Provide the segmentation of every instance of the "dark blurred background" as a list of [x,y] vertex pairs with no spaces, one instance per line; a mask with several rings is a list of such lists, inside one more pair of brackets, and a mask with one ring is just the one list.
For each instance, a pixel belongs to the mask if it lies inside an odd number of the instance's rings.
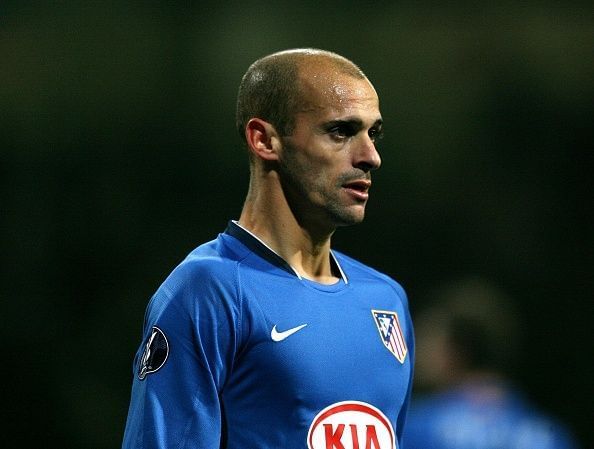
[[139,343],[145,304],[169,271],[196,245],[214,237],[240,212],[248,178],[247,161],[233,126],[236,88],[247,66],[258,57],[287,47],[310,46],[336,51],[358,63],[378,88],[387,132],[380,146],[384,167],[376,174],[366,223],[336,232],[334,246],[392,275],[407,288],[413,313],[423,305],[423,298],[436,284],[466,274],[489,277],[515,298],[526,335],[516,379],[535,402],[568,424],[585,446],[592,446],[592,299],[594,291],[592,226],[594,81],[594,14],[590,2],[458,2],[442,8],[430,2],[239,2],[215,3],[179,1],[0,2],[0,115],[1,335],[7,354],[2,372],[2,447],[114,448],[120,445],[129,399],[133,355]]

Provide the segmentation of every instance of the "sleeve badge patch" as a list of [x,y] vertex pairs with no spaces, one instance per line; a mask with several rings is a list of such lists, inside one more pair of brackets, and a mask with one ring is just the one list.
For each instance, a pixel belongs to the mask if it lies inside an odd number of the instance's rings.
[[162,330],[153,325],[151,334],[146,344],[141,358],[140,359],[138,371],[138,378],[142,381],[147,375],[157,371],[164,365],[168,357],[169,351],[169,345],[166,337]]
[[372,314],[382,342],[387,349],[392,353],[401,364],[403,364],[406,358],[407,352],[408,352],[405,339],[398,318],[397,313],[389,311],[371,310]]

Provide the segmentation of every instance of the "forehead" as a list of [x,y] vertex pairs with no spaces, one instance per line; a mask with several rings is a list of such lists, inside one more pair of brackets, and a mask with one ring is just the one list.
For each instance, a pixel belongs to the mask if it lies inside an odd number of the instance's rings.
[[335,67],[310,67],[301,71],[299,78],[302,101],[298,113],[305,113],[340,116],[344,114],[369,115],[369,119],[377,120],[380,116],[379,109],[379,100],[375,90],[367,78],[358,78],[348,74]]

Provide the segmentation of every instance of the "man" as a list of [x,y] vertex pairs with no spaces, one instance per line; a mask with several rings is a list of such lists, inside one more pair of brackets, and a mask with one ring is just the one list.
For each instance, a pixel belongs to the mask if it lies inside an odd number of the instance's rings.
[[444,287],[435,296],[435,304],[416,317],[418,351],[417,376],[419,390],[429,389],[435,392],[412,401],[405,431],[406,449],[576,449],[575,442],[562,424],[548,416],[528,401],[524,394],[512,385],[510,372],[519,346],[520,327],[511,301],[494,286],[482,279],[470,278],[454,282]]
[[383,130],[378,98],[373,86],[357,66],[337,54],[313,49],[297,49],[273,54],[256,61],[243,77],[238,93],[237,126],[249,152],[251,177],[248,194],[239,221],[231,223],[218,238],[197,248],[177,267],[158,290],[149,304],[145,320],[144,339],[135,357],[132,395],[123,448],[334,449],[398,449],[410,394],[413,362],[413,334],[405,292],[395,281],[331,249],[331,237],[337,227],[362,222],[369,193],[372,171],[379,168],[381,160],[374,143]]

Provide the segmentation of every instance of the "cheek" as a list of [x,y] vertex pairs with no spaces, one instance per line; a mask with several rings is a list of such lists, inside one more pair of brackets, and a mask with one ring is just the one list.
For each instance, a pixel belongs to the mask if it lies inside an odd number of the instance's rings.
[[330,180],[332,176],[329,164],[324,158],[304,157],[302,154],[301,157],[296,157],[289,162],[287,169],[291,171],[299,181],[300,179],[309,184],[322,185],[327,184]]
[[329,167],[317,165],[319,166],[312,165],[308,171],[307,175],[308,183],[312,186],[312,190],[322,193],[326,196],[332,196],[336,186],[336,173]]
[[281,176],[284,180],[285,185],[290,187],[298,195],[304,197],[310,197],[311,194],[319,192],[326,176],[320,166],[315,161],[310,158],[305,157],[302,153],[293,152],[285,155],[280,164]]
[[332,150],[326,150],[320,154],[312,155],[306,162],[308,172],[315,175],[316,179],[321,183],[326,184],[332,184],[340,174],[340,161],[333,157]]
[[286,145],[286,150],[281,161],[281,167],[285,175],[290,177],[292,183],[301,185],[303,190],[329,194],[328,190],[335,185],[339,176],[339,162],[336,158],[336,148],[331,148],[312,141],[308,141],[295,146]]

